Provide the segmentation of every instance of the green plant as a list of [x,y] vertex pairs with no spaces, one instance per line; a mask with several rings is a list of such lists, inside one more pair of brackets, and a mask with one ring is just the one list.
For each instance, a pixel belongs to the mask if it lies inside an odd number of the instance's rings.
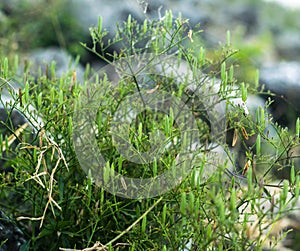
[[[244,109],[231,103],[232,99],[239,97],[245,102],[249,93],[256,93],[256,89],[247,83],[241,84],[234,78],[234,67],[228,64],[227,59],[238,52],[232,49],[229,32],[226,45],[222,46],[216,59],[208,60],[205,49],[192,42],[195,36],[201,36],[201,31],[191,31],[187,20],[181,17],[174,19],[171,12],[166,12],[164,19],[156,21],[146,21],[141,25],[129,16],[127,21],[119,25],[115,38],[107,44],[102,43],[108,31],[102,29],[101,17],[97,27],[91,28],[93,47],[84,46],[109,64],[125,63],[133,68],[136,61],[129,60],[138,54],[138,59],[145,60],[144,54],[159,58],[165,55],[174,55],[179,66],[184,61],[190,70],[190,76],[178,83],[172,74],[167,76],[164,68],[158,75],[152,74],[137,81],[137,76],[133,74],[119,82],[115,89],[108,88],[113,80],[96,72],[94,78],[88,78],[92,74],[87,67],[85,83],[79,84],[73,71],[62,78],[56,78],[54,74],[44,73],[35,81],[26,70],[21,81],[25,84],[11,104],[28,118],[29,123],[35,130],[35,137],[30,141],[21,139],[15,130],[10,132],[22,142],[15,148],[9,147],[8,138],[2,138],[0,144],[7,146],[5,150],[15,152],[16,157],[9,162],[15,172],[6,174],[1,173],[1,206],[17,219],[28,240],[22,250],[81,250],[89,246],[91,250],[245,250],[249,249],[260,250],[266,245],[275,246],[277,241],[269,241],[274,224],[293,208],[288,207],[299,198],[299,177],[293,167],[290,177],[290,183],[285,182],[278,186],[279,201],[269,189],[271,182],[270,173],[299,141],[299,120],[296,135],[275,125],[278,137],[271,138],[266,130],[268,124],[273,124],[266,114],[266,107],[258,108],[256,117],[246,114]],[[151,132],[161,131],[173,146],[155,161],[138,165],[127,160],[118,152],[111,135],[112,120],[121,102],[129,95],[140,92],[139,86],[148,82],[153,86],[146,91],[154,93],[163,90],[172,96],[183,100],[195,116],[199,132],[199,140],[205,147],[189,153],[188,157],[194,160],[191,173],[176,186],[164,194],[151,198],[124,198],[108,192],[98,183],[94,172],[80,165],[74,148],[72,136],[74,132],[74,112],[78,106],[79,97],[83,94],[88,98],[95,93],[93,87],[101,85],[100,106],[95,106],[97,117],[92,121],[97,129],[97,144],[106,160],[107,170],[115,169],[120,174],[147,179],[174,167],[182,141],[178,140],[181,128],[174,124],[174,114],[171,108],[167,114],[147,111],[140,113],[130,125],[129,140],[139,152],[147,150],[151,140]],[[210,134],[210,118],[203,107],[203,102],[214,100],[210,105],[224,104],[229,129],[234,129],[245,148],[246,159],[242,175],[228,169],[229,163],[215,162],[209,154],[214,150],[208,143],[219,143],[231,157],[228,145],[217,139],[226,134],[226,128],[215,137]],[[194,85],[208,90],[209,98],[187,91],[192,78]],[[9,81],[8,69],[14,69],[13,65],[4,58],[1,62],[1,76]],[[213,174],[207,180],[201,176],[210,161],[215,168]],[[118,42],[123,50],[107,55],[107,47]],[[274,152],[265,156],[262,146],[266,141]],[[253,145],[245,145],[246,137],[259,135]],[[264,208],[263,203],[279,204],[278,212],[272,207]],[[31,121],[39,115],[43,121],[41,127]],[[259,173],[256,167],[266,165]],[[11,202],[10,198],[18,198],[18,202]],[[55,73],[54,63],[49,72]],[[131,184],[123,184],[125,190]],[[208,73],[199,75],[199,70]],[[30,103],[36,110],[30,110]],[[147,65],[151,68],[152,60]],[[216,93],[212,92],[217,85]]]

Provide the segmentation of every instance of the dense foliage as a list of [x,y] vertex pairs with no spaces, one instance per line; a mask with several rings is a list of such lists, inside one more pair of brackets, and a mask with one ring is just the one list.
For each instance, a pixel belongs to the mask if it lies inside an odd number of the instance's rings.
[[[296,125],[296,133],[273,124],[267,110],[270,101],[251,114],[245,114],[245,109],[231,102],[238,97],[244,103],[250,94],[257,94],[259,90],[258,75],[253,82],[241,83],[235,79],[233,56],[239,54],[232,46],[229,31],[227,35],[227,43],[222,45],[211,58],[203,46],[195,41],[201,40],[201,30],[196,28],[192,31],[187,20],[182,17],[174,18],[169,11],[160,21],[146,21],[141,26],[131,17],[124,23],[119,25],[114,39],[104,43],[107,33],[102,27],[101,17],[97,27],[91,28],[92,46],[81,44],[111,65],[122,59],[130,64],[130,56],[135,55],[143,56],[150,52],[153,57],[172,55],[178,60],[177,64],[184,62],[191,70],[190,79],[178,83],[175,78],[163,76],[165,72],[161,72],[148,81],[145,77],[139,80],[159,83],[151,87],[151,91],[164,90],[186,102],[195,115],[200,133],[200,141],[208,144],[204,154],[197,158],[203,148],[193,152],[191,158],[196,158],[189,175],[182,180],[180,184],[166,193],[152,198],[140,199],[123,198],[109,193],[96,184],[92,173],[84,172],[77,159],[73,143],[73,117],[79,96],[89,87],[100,83],[104,87],[112,80],[108,78],[94,77],[98,75],[87,66],[84,80],[78,80],[73,70],[60,77],[55,76],[55,64],[49,65],[45,72],[30,72],[30,65],[25,65],[21,74],[16,74],[19,67],[18,57],[1,57],[1,87],[10,89],[14,99],[10,105],[3,103],[4,108],[17,110],[27,119],[22,128],[13,125],[9,118],[1,125],[8,133],[1,138],[2,153],[6,167],[11,169],[0,174],[0,189],[1,205],[11,217],[17,219],[17,223],[25,234],[28,241],[22,246],[22,250],[81,250],[88,247],[94,250],[260,250],[265,246],[275,246],[284,234],[272,239],[274,226],[290,209],[289,205],[299,197],[299,177],[293,166],[292,150],[299,143],[299,120]],[[142,113],[131,126],[130,140],[136,149],[143,149],[151,141],[145,132],[163,131],[170,142],[177,142],[155,162],[137,165],[126,160],[117,151],[110,133],[110,123],[119,100],[139,89],[134,73],[115,89],[103,93],[100,113],[110,110],[106,115],[97,117],[97,143],[107,160],[107,165],[120,173],[142,178],[149,177],[169,169],[174,165],[181,142],[176,140],[180,130],[173,122],[172,113],[166,114]],[[228,127],[219,133],[223,135],[233,135],[233,139],[217,143],[210,136],[209,125],[201,103],[206,101],[205,97],[199,99],[186,88],[192,80],[196,87],[207,88],[218,87],[214,97],[214,104],[223,104]],[[238,141],[243,147],[243,163],[237,171],[225,162],[215,163],[214,173],[207,180],[200,175],[211,160],[208,155],[214,148],[206,142],[220,144],[235,165],[236,154],[232,148]],[[289,167],[289,182],[273,185],[271,172]],[[15,81],[24,84],[15,94],[9,85]],[[278,188],[279,199],[267,189],[272,185]],[[108,47],[118,42],[120,52],[111,52]],[[262,200],[274,206],[266,209],[262,204]],[[271,125],[276,134],[268,132]],[[204,73],[199,78],[198,72]],[[258,217],[253,221],[253,214]],[[248,138],[254,139],[250,144]],[[42,124],[36,118],[41,118]]]

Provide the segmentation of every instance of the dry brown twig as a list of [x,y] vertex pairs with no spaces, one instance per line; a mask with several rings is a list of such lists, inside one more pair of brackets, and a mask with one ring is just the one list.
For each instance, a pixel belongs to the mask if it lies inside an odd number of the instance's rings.
[[[43,182],[40,177],[44,177],[46,180],[48,175],[49,179],[48,181],[49,187],[47,187],[48,195],[48,200],[44,209],[43,215],[40,217],[25,217],[21,216],[16,219],[19,220],[41,220],[40,227],[41,228],[43,224],[45,217],[47,211],[50,205],[53,214],[55,217],[54,206],[60,210],[62,209],[58,204],[53,197],[53,185],[55,181],[54,176],[61,162],[62,162],[69,172],[68,166],[61,149],[55,141],[46,135],[45,130],[41,130],[39,137],[39,146],[26,146],[20,149],[30,148],[34,148],[40,151],[38,157],[38,162],[34,174],[30,178],[25,181],[26,182],[33,179],[45,190],[46,186]],[[51,162],[54,158],[55,153],[57,153],[58,157],[54,167],[49,175],[47,166],[45,159],[45,154],[50,150],[52,151],[51,156]],[[43,139],[45,139],[48,145],[43,146]],[[43,170],[44,171],[40,172],[40,168],[43,163]]]

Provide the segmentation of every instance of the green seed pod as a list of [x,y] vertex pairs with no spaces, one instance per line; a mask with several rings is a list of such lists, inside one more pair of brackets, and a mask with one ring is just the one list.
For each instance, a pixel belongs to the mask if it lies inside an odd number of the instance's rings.
[[263,127],[264,130],[265,127],[265,117],[264,108],[262,107],[260,107],[260,122]]
[[290,174],[290,178],[291,184],[295,184],[295,169],[294,165],[292,165]]
[[230,199],[230,208],[233,213],[236,209],[236,190],[234,188],[231,190]]
[[157,162],[156,157],[153,162],[153,175],[154,177],[157,176]]
[[6,56],[3,61],[3,78],[6,79],[8,78],[8,59]]
[[110,167],[110,174],[112,181],[114,179],[115,173],[115,167],[113,162]]
[[42,91],[38,96],[37,100],[38,108],[41,108],[42,104],[42,93],[43,95]]
[[143,131],[143,125],[140,121],[138,128],[138,139],[140,143],[142,141]]
[[231,65],[229,71],[229,82],[232,83],[233,83],[234,77],[234,69],[233,65]]
[[123,159],[122,154],[118,159],[118,172],[121,173],[123,166]]
[[259,85],[259,70],[256,70],[255,79],[255,89],[258,89]]
[[25,93],[24,98],[25,96],[25,101],[26,103],[29,102],[30,97],[29,94],[29,85],[28,81],[26,81],[25,86]]
[[288,180],[284,180],[283,183],[282,197],[281,197],[284,202],[286,201],[288,193],[289,188],[289,184]]
[[84,76],[85,81],[87,78],[88,80],[91,70],[91,68],[89,63],[87,63],[86,66]]
[[165,225],[166,221],[167,206],[167,204],[164,204],[162,214],[162,225]]
[[219,210],[219,214],[221,222],[224,222],[226,220],[225,211],[225,206],[222,200],[220,198],[218,202]]
[[37,150],[35,147],[33,150],[33,161],[36,162],[38,157],[37,156]]
[[231,35],[229,29],[226,34],[226,45],[229,46],[231,45]]
[[206,228],[206,237],[207,239],[211,239],[212,235],[212,231],[213,233],[212,228],[212,224],[208,224]]
[[259,155],[260,155],[261,151],[261,135],[259,134],[257,135],[256,144],[256,154]]
[[59,104],[62,105],[64,101],[64,95],[63,90],[60,90],[59,93]]
[[60,78],[59,81],[59,90],[63,90],[64,88],[65,83],[63,78]]
[[[102,119],[103,121],[103,116],[102,112],[99,112],[97,115],[97,119],[96,123],[97,122],[98,129],[100,132],[103,126],[103,123]],[[121,159],[120,157],[119,159]]]
[[146,33],[148,28],[147,18],[146,20],[145,18],[143,25],[143,32]]
[[193,192],[191,191],[189,194],[189,210],[191,213],[195,210],[194,209],[195,203],[194,205],[195,201],[195,197]]
[[247,98],[247,86],[246,88],[244,81],[241,85],[242,95],[242,101],[245,102],[246,102]]
[[181,198],[180,211],[182,215],[185,215],[186,213],[186,206],[187,202],[186,201],[186,194],[184,193],[181,194]]
[[141,210],[139,205],[137,205],[136,208],[136,216],[138,219],[141,215]]
[[146,226],[147,220],[147,216],[146,216],[144,218],[143,216],[142,222],[141,231],[144,235],[146,232]]
[[172,12],[171,10],[167,11],[166,10],[165,19],[165,27],[168,29],[172,29],[172,21],[173,17]]
[[300,122],[299,118],[297,118],[296,123],[296,130],[295,128],[296,133],[296,137],[300,138],[299,137],[300,126]]
[[199,66],[203,66],[204,64],[205,55],[205,51],[203,47],[200,47],[198,61],[199,59]]
[[110,176],[110,166],[109,162],[107,162],[105,167],[103,169],[103,179],[104,185],[108,183]]
[[102,31],[102,16],[99,16],[98,21],[98,30],[97,31],[99,35]]
[[73,125],[72,118],[70,115],[68,123],[68,131],[69,135],[72,135],[73,130],[72,125]]
[[196,179],[195,181],[196,177],[196,171],[198,170],[194,169],[193,169],[191,173],[191,182],[190,180],[191,184],[191,187],[194,188],[196,183]]
[[131,25],[132,21],[132,18],[130,14],[128,15],[127,24],[127,31],[130,32],[131,32],[131,27],[132,23]]
[[226,75],[226,62],[223,62],[221,66],[221,78],[222,82],[224,82]]

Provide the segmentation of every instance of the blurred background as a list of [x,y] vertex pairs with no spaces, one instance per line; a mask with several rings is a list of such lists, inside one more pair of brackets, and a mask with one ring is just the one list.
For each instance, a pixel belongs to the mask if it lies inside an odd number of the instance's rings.
[[[260,69],[260,83],[276,94],[276,104],[272,107],[275,120],[285,126],[294,125],[295,119],[299,114],[300,103],[297,101],[300,88],[300,2],[292,0],[288,1],[282,0],[164,0],[108,0],[64,0],[2,0],[0,4],[0,55],[5,56],[19,55],[21,64],[26,65],[26,61],[32,63],[31,72],[55,60],[58,73],[68,70],[70,59],[74,59],[71,65],[75,66],[75,57],[80,56],[79,62],[76,66],[79,79],[83,74],[86,63],[96,68],[103,66],[102,62],[94,55],[88,52],[80,43],[91,45],[89,27],[97,25],[99,15],[103,17],[103,27],[107,29],[109,33],[108,37],[112,37],[117,23],[121,24],[130,14],[141,23],[147,18],[148,20],[162,18],[166,9],[171,9],[175,17],[180,12],[182,16],[189,19],[192,28],[199,24],[202,30],[201,37],[197,42],[203,43],[213,58],[214,52],[220,45],[225,43],[227,30],[230,30],[231,34],[233,47],[239,50],[238,54],[234,56],[238,65],[237,76],[240,80],[250,84],[254,82],[256,69]],[[117,46],[110,50],[118,50]]]

